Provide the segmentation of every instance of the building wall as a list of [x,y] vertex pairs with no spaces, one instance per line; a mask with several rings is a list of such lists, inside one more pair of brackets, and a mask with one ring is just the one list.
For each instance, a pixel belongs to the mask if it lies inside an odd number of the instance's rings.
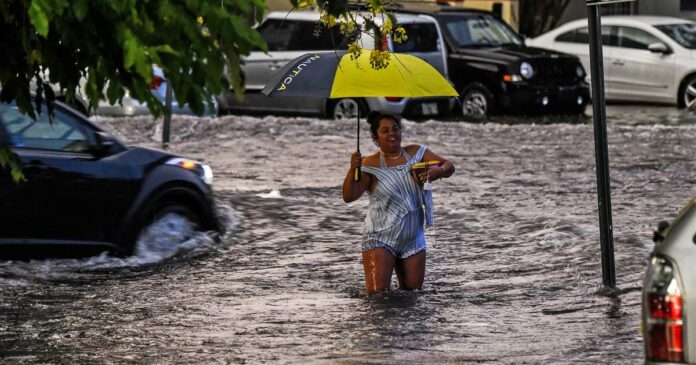
[[650,15],[658,15],[671,16],[695,20],[696,18],[696,0],[671,0],[649,1],[644,0],[639,2],[639,14]]
[[[396,0],[396,2],[411,10],[427,11],[438,3],[442,4],[446,4],[452,7],[456,7],[469,8],[490,11],[496,6],[501,8],[501,17],[517,31],[519,28],[519,0],[426,0]],[[289,11],[293,8],[289,0],[266,0],[266,5],[267,11]]]
[[[696,0],[636,0],[636,1],[622,5],[617,4],[613,5],[603,5],[604,9],[612,6],[617,7],[630,8],[630,13],[637,15],[656,15],[677,17],[687,19],[696,20]],[[586,0],[572,0],[570,4],[564,13],[559,24],[563,24],[569,21],[587,17]]]

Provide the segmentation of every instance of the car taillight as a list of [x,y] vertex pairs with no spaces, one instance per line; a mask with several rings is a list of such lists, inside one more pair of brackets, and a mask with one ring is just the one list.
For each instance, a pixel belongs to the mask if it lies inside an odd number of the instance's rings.
[[398,102],[402,100],[404,98],[400,97],[397,97],[389,96],[384,98],[387,99],[385,100],[392,102]]
[[677,279],[674,275],[674,270],[671,263],[665,258],[656,256],[652,258],[646,279],[646,292],[644,296],[645,335],[646,357],[651,360],[657,361],[684,362],[684,324],[683,320],[684,310],[682,303],[681,288]]
[[150,88],[153,90],[158,89],[163,82],[165,81],[164,78],[155,75],[150,84]]

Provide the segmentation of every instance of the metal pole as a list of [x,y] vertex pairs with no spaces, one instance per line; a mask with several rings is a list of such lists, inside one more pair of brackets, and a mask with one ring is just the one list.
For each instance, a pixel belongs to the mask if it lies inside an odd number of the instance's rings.
[[168,147],[170,136],[171,123],[172,105],[173,93],[171,83],[167,80],[166,87],[164,117],[162,133],[162,147],[164,148]]
[[[360,108],[358,103],[357,110],[357,150],[359,153],[360,149]],[[360,181],[361,177],[361,168],[362,167],[358,166],[355,171],[355,175],[354,177],[355,181]]]
[[600,6],[591,4],[593,2],[588,0],[588,21],[589,25],[592,97],[596,166],[600,237],[603,284],[606,288],[615,289],[615,276],[613,237],[613,231],[611,209],[609,167],[604,86],[604,82]]

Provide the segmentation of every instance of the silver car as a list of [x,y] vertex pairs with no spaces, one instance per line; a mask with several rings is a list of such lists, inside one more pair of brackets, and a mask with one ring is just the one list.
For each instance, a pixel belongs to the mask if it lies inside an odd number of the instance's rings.
[[655,234],[655,246],[651,256],[643,286],[642,301],[642,322],[646,364],[696,363],[696,279],[696,265],[692,264],[696,261],[696,197],[688,203],[671,223],[661,222]]
[[[342,36],[336,31],[332,31],[321,26],[318,13],[309,11],[270,12],[257,29],[268,45],[269,52],[254,51],[244,59],[243,70],[246,80],[246,90],[244,102],[239,102],[231,91],[222,95],[218,99],[221,111],[226,112],[232,111],[323,115],[338,119],[354,119],[359,108],[362,115],[367,115],[368,111],[378,110],[385,113],[413,116],[434,116],[449,112],[455,99],[449,98],[402,98],[398,97],[329,99],[323,98],[296,97],[270,98],[260,93],[272,74],[281,68],[288,62],[308,52],[345,48]],[[431,16],[421,15],[396,14],[398,23],[404,27],[409,39],[401,44],[396,44],[386,38],[388,48],[393,52],[408,53],[426,60],[445,76],[447,68],[441,33],[438,23]],[[370,36],[364,36],[362,45],[363,49],[372,49],[374,41]]]
[[[602,18],[603,50],[605,70],[606,99],[614,101],[632,101],[674,104],[680,107],[696,108],[696,23],[683,19],[659,16],[608,16]],[[526,44],[576,55],[580,58],[586,71],[590,69],[588,41],[589,37],[587,20],[577,20],[565,24],[533,39],[528,39]]]

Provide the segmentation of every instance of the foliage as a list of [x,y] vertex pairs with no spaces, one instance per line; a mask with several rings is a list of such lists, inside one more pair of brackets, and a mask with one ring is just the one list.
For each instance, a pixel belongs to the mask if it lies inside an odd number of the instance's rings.
[[150,83],[153,79],[152,64],[160,66],[173,87],[178,103],[188,103],[195,112],[203,113],[205,102],[211,102],[214,95],[229,87],[226,68],[235,90],[242,91],[243,82],[239,66],[241,55],[247,54],[254,46],[264,49],[265,45],[258,33],[252,29],[250,21],[262,19],[264,0],[99,0],[5,0],[0,3],[0,48],[5,51],[5,57],[0,58],[0,101],[15,100],[21,109],[33,116],[31,105],[30,90],[35,88],[38,103],[43,99],[53,100],[57,90],[71,100],[82,88],[91,107],[96,107],[101,98],[115,104],[128,91],[132,97],[145,102],[156,117],[162,113],[163,107],[150,92]]
[[557,27],[561,17],[572,0],[520,0],[520,32],[529,37],[534,37],[547,31]]
[[12,179],[16,182],[20,182],[25,180],[25,178],[21,171],[21,167],[20,163],[18,156],[11,151],[6,145],[0,145],[0,167],[5,169],[9,169],[12,175]]
[[[15,101],[21,110],[35,118],[31,94],[35,94],[35,107],[47,100],[49,114],[57,95],[63,95],[70,104],[77,94],[89,101],[90,107],[95,109],[101,99],[113,103],[120,102],[126,94],[146,104],[156,118],[164,112],[164,106],[149,92],[154,73],[151,65],[158,65],[171,85],[178,104],[188,104],[195,113],[202,114],[207,103],[212,107],[213,96],[232,88],[241,99],[245,84],[240,68],[241,58],[255,48],[267,51],[266,44],[252,26],[263,18],[265,0],[4,0],[0,4],[0,47],[6,56],[0,58],[0,102]],[[389,54],[383,50],[382,35],[390,35],[397,42],[407,39],[403,27],[392,28],[397,20],[384,9],[390,0],[370,0],[361,5],[366,11],[358,23],[356,14],[349,9],[347,0],[289,0],[296,7],[318,7],[324,23],[351,37],[350,52],[356,56],[361,50],[357,41],[366,29],[372,29],[375,36],[375,49],[370,58],[374,68],[383,68],[389,61]],[[0,146],[0,167],[9,166],[15,178],[21,177],[17,159],[6,146]],[[380,25],[374,20],[381,16]]]
[[361,38],[366,35],[373,36],[374,46],[370,55],[371,66],[376,69],[386,68],[390,60],[390,54],[385,48],[384,37],[389,36],[394,42],[400,43],[408,39],[405,30],[402,26],[393,27],[397,22],[396,17],[388,10],[396,5],[392,0],[369,0],[365,2],[359,1],[352,2],[350,8],[346,0],[290,0],[296,8],[316,8],[320,13],[320,19],[324,26],[331,29],[336,29],[349,40],[348,49],[351,59],[357,59],[362,51],[360,44]]

